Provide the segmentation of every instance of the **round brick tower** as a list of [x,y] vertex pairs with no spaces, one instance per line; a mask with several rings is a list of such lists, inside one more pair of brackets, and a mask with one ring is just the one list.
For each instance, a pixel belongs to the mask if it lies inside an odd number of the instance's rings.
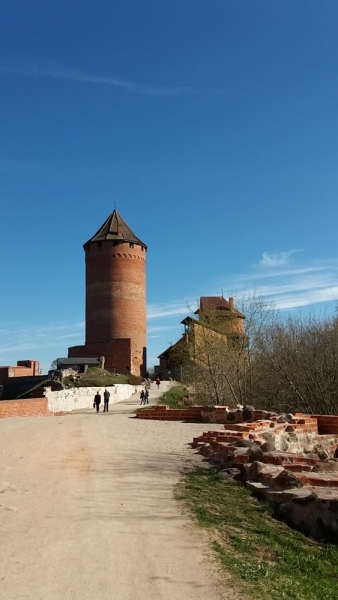
[[115,209],[96,234],[84,245],[86,264],[86,346],[70,348],[70,356],[105,356],[105,368],[122,373],[131,373],[137,375],[144,375],[146,371],[146,255],[147,247],[133,232]]

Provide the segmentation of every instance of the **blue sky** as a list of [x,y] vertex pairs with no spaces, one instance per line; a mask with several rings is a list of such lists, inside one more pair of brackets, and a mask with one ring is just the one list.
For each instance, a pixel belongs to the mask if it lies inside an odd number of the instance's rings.
[[284,309],[313,308],[333,312],[338,296],[337,198],[338,184],[338,93],[338,4],[336,0],[175,0],[47,0],[2,0],[0,8],[0,122],[0,265],[0,364],[15,364],[17,359],[32,358],[40,360],[45,371],[56,356],[66,355],[68,346],[84,342],[84,256],[82,244],[92,236],[115,206],[137,235],[148,244],[147,273],[148,334],[148,363],[153,365],[155,357],[181,334],[180,322],[201,295],[238,295],[253,289]]

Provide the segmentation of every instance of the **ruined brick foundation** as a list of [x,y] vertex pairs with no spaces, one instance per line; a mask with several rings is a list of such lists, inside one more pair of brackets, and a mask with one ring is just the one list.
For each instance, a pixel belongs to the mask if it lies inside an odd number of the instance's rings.
[[178,409],[170,409],[165,406],[157,406],[137,412],[138,418],[146,419],[173,420],[216,423],[225,423],[222,429],[211,429],[199,437],[193,439],[192,444],[203,456],[217,464],[222,477],[227,478],[235,475],[244,482],[258,496],[273,503],[277,511],[289,523],[317,539],[338,542],[338,416],[293,414],[281,415],[255,410],[251,407],[193,407]]

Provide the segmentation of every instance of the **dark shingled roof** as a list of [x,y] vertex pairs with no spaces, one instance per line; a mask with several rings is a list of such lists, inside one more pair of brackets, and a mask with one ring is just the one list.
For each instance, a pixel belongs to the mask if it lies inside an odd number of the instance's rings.
[[91,242],[114,241],[129,242],[141,245],[146,248],[148,247],[136,236],[118,212],[114,209],[105,222],[90,240],[88,240],[84,246]]

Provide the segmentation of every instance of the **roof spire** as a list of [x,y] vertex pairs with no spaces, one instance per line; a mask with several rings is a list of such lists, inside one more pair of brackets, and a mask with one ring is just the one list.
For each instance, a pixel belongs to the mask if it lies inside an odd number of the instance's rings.
[[141,245],[147,248],[146,244],[140,240],[130,228],[118,212],[117,212],[115,207],[114,210],[104,223],[92,238],[86,242],[85,247],[90,242],[115,241],[134,243]]

